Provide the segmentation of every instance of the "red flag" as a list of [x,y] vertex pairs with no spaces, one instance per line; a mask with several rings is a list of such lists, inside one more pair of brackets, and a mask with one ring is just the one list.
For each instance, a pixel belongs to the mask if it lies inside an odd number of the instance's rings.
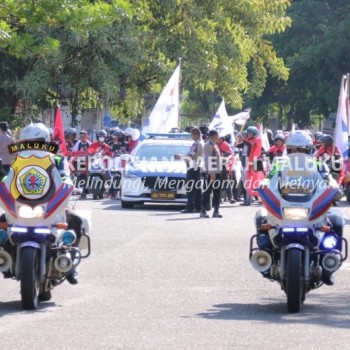
[[56,109],[56,112],[54,125],[53,140],[59,143],[62,155],[66,155],[67,153],[67,149],[64,135],[64,131],[62,119],[62,115],[61,110],[59,105]]

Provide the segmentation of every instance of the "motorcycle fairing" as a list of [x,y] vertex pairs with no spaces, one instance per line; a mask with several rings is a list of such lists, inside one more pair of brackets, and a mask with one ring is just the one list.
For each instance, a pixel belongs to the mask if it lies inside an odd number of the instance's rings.
[[329,188],[320,196],[316,199],[311,208],[310,219],[310,220],[314,220],[326,212],[329,208],[338,192],[338,190],[333,188]]
[[[269,181],[264,181],[257,190],[264,206],[268,211],[272,218],[276,220],[275,224],[279,226],[281,225],[292,226],[299,225],[298,222],[302,223],[306,219],[300,220],[293,219],[291,220],[286,219],[283,210],[286,208],[309,208],[308,221],[308,227],[316,220],[322,216],[329,208],[338,192],[338,188],[331,178],[325,178],[318,172],[317,167],[312,168],[313,157],[303,154],[294,154],[289,156],[291,160],[292,167],[287,166],[274,174]],[[289,196],[286,199],[281,190],[281,184],[285,185],[284,179],[291,175],[296,179],[300,178],[301,189],[300,194]],[[310,191],[310,188],[304,188],[303,181],[309,183],[311,178],[311,185],[315,187]],[[300,201],[300,196],[305,197]]]
[[278,199],[273,193],[271,190],[266,187],[262,188],[262,187],[257,189],[257,191],[265,208],[274,216],[278,219],[282,221],[282,213],[280,203]]
[[75,188],[65,183],[63,183],[56,192],[54,197],[53,197],[48,201],[46,209],[45,218],[49,217],[52,213],[56,211],[59,206],[66,201],[67,197],[69,197]]
[[[69,179],[65,181],[62,179],[56,167],[54,158],[50,153],[40,150],[27,150],[19,153],[11,166],[9,174],[0,183],[0,205],[6,212],[8,222],[12,224],[18,223],[30,226],[41,224],[48,224],[47,220],[52,216],[63,210],[66,205],[66,201],[75,188]],[[18,210],[23,205],[29,206],[34,210],[36,206],[41,206],[44,211],[44,215],[41,219],[37,218],[20,218]],[[24,187],[35,183],[33,182],[37,181],[36,186],[33,190]],[[33,175],[33,179],[29,178]]]
[[17,218],[16,206],[16,202],[14,198],[10,192],[9,192],[5,182],[1,182],[0,185],[0,203],[4,209],[8,213],[15,218]]

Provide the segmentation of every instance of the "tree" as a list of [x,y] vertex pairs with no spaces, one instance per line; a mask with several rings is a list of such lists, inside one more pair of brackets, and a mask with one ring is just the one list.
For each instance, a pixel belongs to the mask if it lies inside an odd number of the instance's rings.
[[[12,114],[19,100],[23,101],[24,114],[55,104],[63,99],[70,104],[74,115],[82,109],[102,105],[114,106],[116,115],[127,119],[141,113],[146,95],[156,97],[178,62],[178,58],[182,56],[182,88],[195,93],[190,106],[206,113],[215,96],[223,96],[232,107],[240,108],[246,96],[259,97],[265,88],[267,75],[281,79],[288,78],[288,71],[276,54],[270,41],[266,39],[266,35],[282,31],[290,24],[290,19],[284,15],[290,0],[220,0],[216,1],[202,0],[111,0],[107,1],[71,0],[40,0],[33,2],[20,2],[15,4],[10,0],[4,0],[0,7],[0,51],[14,69],[7,83],[0,85],[0,91],[14,96],[14,99],[0,99],[0,105],[11,107]],[[6,67],[2,67],[1,75],[6,76]]]
[[275,78],[270,79],[270,90],[257,103],[261,108],[265,108],[274,103],[278,103],[283,109],[288,120],[296,122],[302,127],[310,124],[313,115],[322,115],[326,117],[337,108],[340,82],[342,75],[349,71],[350,52],[346,49],[350,46],[350,3],[345,0],[299,0],[293,2],[287,13],[292,18],[292,26],[283,33],[271,38],[276,51],[285,61],[287,66],[290,70],[290,76],[288,82],[277,82]]

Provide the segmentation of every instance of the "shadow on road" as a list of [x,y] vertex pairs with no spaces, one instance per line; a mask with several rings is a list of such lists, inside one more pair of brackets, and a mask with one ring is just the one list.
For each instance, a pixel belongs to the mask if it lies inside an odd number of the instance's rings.
[[278,300],[268,299],[262,300],[263,304],[252,303],[248,304],[238,303],[219,304],[215,305],[210,309],[205,312],[197,314],[196,317],[214,320],[227,320],[246,321],[248,320],[269,323],[283,323],[288,324],[297,323],[316,324],[322,326],[341,328],[350,328],[350,294],[348,295],[337,295],[335,299],[331,296],[313,295],[308,296],[299,313],[288,313],[285,300],[283,303]]
[[40,302],[36,310],[23,310],[22,307],[20,299],[15,301],[3,302],[0,302],[0,318],[7,315],[12,314],[21,313],[21,314],[25,313],[32,314],[36,313],[45,312],[49,310],[47,309],[59,306],[55,304],[55,302]]
[[180,204],[179,205],[157,204],[146,204],[142,205],[136,204],[133,208],[129,209],[125,209],[121,207],[120,201],[101,201],[104,206],[103,210],[114,210],[127,212],[144,211],[152,211],[159,210],[161,216],[162,215],[169,215],[169,214],[169,212],[176,212],[170,214],[171,215],[179,214],[180,210],[184,208],[184,205]]

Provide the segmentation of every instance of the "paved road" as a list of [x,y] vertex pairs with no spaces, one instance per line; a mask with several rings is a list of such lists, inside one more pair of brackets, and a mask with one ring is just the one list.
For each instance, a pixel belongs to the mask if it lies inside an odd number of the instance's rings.
[[[335,287],[325,286],[307,295],[306,302],[300,314],[288,314],[286,310],[286,298],[277,284],[265,280],[251,268],[248,258],[249,239],[253,231],[253,217],[257,207],[240,207],[236,204],[224,204],[222,209],[223,219],[199,219],[197,214],[179,214],[177,207],[149,206],[132,210],[122,210],[118,201],[105,199],[101,201],[84,200],[77,203],[78,208],[91,210],[93,214],[93,228],[91,233],[93,244],[93,254],[79,268],[79,283],[76,287],[65,283],[54,290],[52,301],[41,304],[36,312],[22,312],[19,297],[19,285],[16,281],[0,280],[0,333],[1,349],[187,349],[329,349],[350,348],[350,262],[337,273]],[[350,219],[350,208],[344,205],[340,208]],[[350,229],[347,225],[345,237],[349,237]]]

